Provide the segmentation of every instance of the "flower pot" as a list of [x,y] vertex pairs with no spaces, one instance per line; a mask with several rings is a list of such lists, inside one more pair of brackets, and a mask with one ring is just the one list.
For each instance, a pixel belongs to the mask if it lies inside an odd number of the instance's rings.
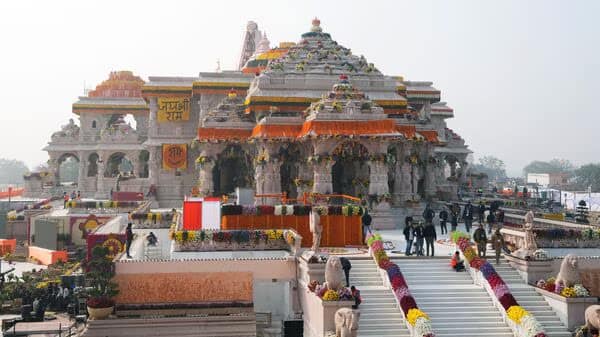
[[114,308],[114,306],[103,308],[92,308],[88,306],[87,309],[89,316],[90,319],[98,320],[105,319],[113,312]]

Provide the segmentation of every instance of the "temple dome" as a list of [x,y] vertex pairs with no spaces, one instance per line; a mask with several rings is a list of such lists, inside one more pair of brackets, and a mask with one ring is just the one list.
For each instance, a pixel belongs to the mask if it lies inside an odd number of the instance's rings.
[[145,82],[140,77],[136,76],[130,71],[114,71],[109,74],[109,78],[96,86],[96,88],[88,93],[88,97],[104,97],[108,98],[129,97],[142,97],[141,90]]

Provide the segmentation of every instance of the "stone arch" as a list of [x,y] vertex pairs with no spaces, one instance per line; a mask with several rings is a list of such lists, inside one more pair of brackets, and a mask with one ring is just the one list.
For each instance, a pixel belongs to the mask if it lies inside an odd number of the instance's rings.
[[88,164],[87,177],[92,177],[97,176],[98,172],[98,167],[99,155],[96,153],[91,153],[88,157]]
[[356,141],[347,141],[341,143],[331,152],[335,163],[332,167],[332,185],[333,193],[340,194],[345,194],[353,196],[366,196],[368,192],[369,184],[370,169],[368,164],[369,156],[369,151],[367,147],[361,143]]
[[78,156],[73,153],[68,152],[61,154],[57,161],[56,178],[56,182],[59,184],[69,182],[77,184],[79,179],[79,170],[80,160]]
[[214,195],[220,195],[232,193],[236,187],[247,188],[252,187],[254,179],[253,169],[251,157],[240,145],[233,144],[227,146],[216,158],[216,163],[213,169],[213,177]]
[[104,177],[115,178],[120,174],[122,175],[127,172],[131,172],[133,170],[133,166],[131,162],[127,157],[125,153],[121,152],[116,152],[112,154],[106,159]]

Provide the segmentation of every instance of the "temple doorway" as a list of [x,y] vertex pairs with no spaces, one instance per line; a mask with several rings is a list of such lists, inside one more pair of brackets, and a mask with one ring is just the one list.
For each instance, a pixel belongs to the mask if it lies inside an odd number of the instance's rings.
[[253,178],[251,161],[249,157],[242,149],[239,145],[230,145],[219,155],[217,157],[216,164],[213,169],[213,177],[214,195],[219,195],[228,194],[234,192],[236,187],[247,188],[252,187]]
[[88,162],[87,177],[95,177],[98,173],[98,165],[99,157],[97,153],[91,153],[88,158]]
[[298,158],[301,158],[301,154],[299,148],[294,144],[290,144],[289,146],[280,150],[279,155],[282,162],[280,168],[281,190],[282,192],[286,192],[287,198],[298,198],[297,187],[295,183],[295,179],[299,179]]
[[337,147],[332,154],[336,162],[332,168],[332,183],[333,193],[338,194],[343,194],[358,197],[362,197],[366,196],[368,192],[370,169],[367,162],[369,157],[367,149],[362,144],[355,142],[346,142]]
[[75,185],[78,183],[79,173],[79,158],[71,153],[65,153],[58,159],[57,182],[60,184],[71,184]]
[[127,159],[125,154],[120,152],[116,152],[118,153],[114,153],[108,158],[105,171],[104,176],[108,178],[116,178],[119,176],[127,176],[132,175],[133,170],[133,166],[129,159]]

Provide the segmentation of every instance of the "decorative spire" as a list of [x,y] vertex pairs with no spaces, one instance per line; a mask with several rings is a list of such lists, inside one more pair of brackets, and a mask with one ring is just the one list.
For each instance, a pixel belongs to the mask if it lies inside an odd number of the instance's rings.
[[311,33],[312,32],[322,32],[322,28],[320,26],[320,21],[316,16],[312,21]]
[[268,40],[266,32],[265,32],[262,37],[258,44],[255,55],[256,54],[258,54],[266,52],[270,50],[270,41]]

